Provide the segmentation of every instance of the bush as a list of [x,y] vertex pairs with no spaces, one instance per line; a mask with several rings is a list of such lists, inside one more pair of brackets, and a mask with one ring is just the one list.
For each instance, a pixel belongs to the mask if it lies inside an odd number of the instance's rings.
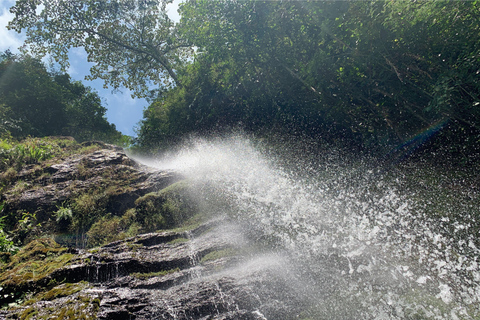
[[59,146],[52,142],[42,139],[29,138],[15,145],[2,140],[0,143],[0,169],[4,170],[10,167],[14,168],[18,170],[25,164],[33,164],[42,162],[51,158],[57,153],[59,152]]
[[[6,217],[2,216],[1,218],[0,216],[0,251],[1,253],[14,254],[18,251],[18,247],[15,246],[13,241],[10,239],[5,231],[5,223],[4,221]],[[4,207],[4,203],[0,204],[0,213],[2,212]]]
[[56,212],[56,221],[58,222],[65,221],[69,221],[72,219],[73,215],[72,209],[71,209],[67,207],[60,206]]
[[197,211],[195,201],[189,192],[187,181],[180,181],[158,192],[150,193],[140,198],[135,202],[137,215],[137,221],[144,227],[146,231],[153,231],[161,229],[178,227],[182,223],[193,216]]
[[72,208],[73,217],[72,218],[71,229],[80,233],[82,233],[90,228],[90,226],[102,216],[105,214],[105,208],[107,201],[104,193],[98,190],[87,193],[82,194],[75,199]]
[[62,205],[58,207],[58,209],[55,213],[56,221],[60,229],[61,230],[67,230],[72,221],[73,217],[73,212],[71,208],[67,207],[66,207]]
[[120,217],[108,215],[103,217],[99,221],[95,222],[87,233],[87,246],[90,247],[98,246],[111,241],[120,240],[118,237],[121,233],[120,222]]
[[92,247],[99,246],[114,241],[120,240],[137,235],[140,229],[138,223],[135,222],[136,216],[135,209],[129,209],[122,217],[114,216],[109,214],[101,218],[99,221],[95,222],[87,233],[87,246]]

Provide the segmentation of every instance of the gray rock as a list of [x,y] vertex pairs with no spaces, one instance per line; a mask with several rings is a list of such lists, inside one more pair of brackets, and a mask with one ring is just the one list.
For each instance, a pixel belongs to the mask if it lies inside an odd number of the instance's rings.
[[[89,283],[83,289],[67,297],[60,297],[46,301],[41,299],[31,304],[0,313],[0,317],[13,318],[21,314],[25,315],[30,310],[35,310],[30,319],[39,319],[46,315],[58,316],[55,310],[85,310],[87,318],[106,319],[244,319],[248,320],[271,319],[293,319],[301,312],[302,302],[298,300],[291,285],[295,280],[291,273],[285,272],[285,259],[274,255],[267,257],[257,257],[246,255],[242,250],[247,243],[235,226],[223,220],[215,220],[188,232],[167,232],[146,234],[109,244],[93,251],[79,250],[71,264],[55,271],[35,287],[39,287],[54,280],[58,283]],[[90,306],[96,300],[98,305],[95,309]],[[85,301],[90,301],[89,310],[85,305]],[[176,239],[189,239],[181,241],[173,241]],[[224,254],[215,256],[215,252]]]
[[106,211],[116,214],[122,214],[129,208],[134,207],[134,203],[137,198],[151,192],[160,190],[182,178],[179,174],[171,171],[164,171],[160,172],[139,164],[127,156],[122,149],[110,147],[86,154],[71,156],[58,163],[48,165],[40,169],[29,166],[24,168],[18,175],[17,179],[28,182],[28,186],[19,192],[14,189],[7,191],[4,195],[6,202],[6,211],[24,210],[36,214],[40,222],[47,220],[65,200],[70,199],[79,194],[102,187],[104,189],[111,188]]

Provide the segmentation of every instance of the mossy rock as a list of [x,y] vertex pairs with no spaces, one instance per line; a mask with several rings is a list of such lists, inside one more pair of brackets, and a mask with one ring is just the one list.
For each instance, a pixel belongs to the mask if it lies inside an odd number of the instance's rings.
[[209,253],[202,257],[200,261],[203,264],[210,261],[216,260],[227,257],[231,257],[239,254],[239,251],[235,249],[231,248],[225,248],[227,249],[216,250]]
[[139,225],[136,221],[136,213],[134,209],[130,209],[121,217],[108,214],[93,224],[87,233],[87,247],[93,247],[98,246],[137,235],[141,229]]
[[145,280],[154,277],[161,277],[180,271],[180,268],[174,268],[174,269],[159,271],[160,272],[141,273],[136,273],[130,274],[133,276],[141,280]]
[[35,291],[38,283],[43,280],[47,280],[48,275],[70,263],[74,255],[68,252],[68,249],[61,246],[51,239],[47,238],[43,238],[32,241],[24,247],[15,255],[11,257],[11,261],[0,270],[0,285],[4,294],[0,300],[0,304],[4,304],[16,299],[22,294],[28,291]]
[[34,298],[30,303],[35,301],[50,301],[58,298],[70,296],[80,291],[89,287],[88,282],[83,281],[78,283],[67,283],[56,286],[49,290],[48,291],[37,294]]
[[135,202],[137,217],[137,221],[149,231],[164,229],[174,228],[179,226],[198,212],[198,208],[194,197],[190,191],[188,182],[183,180],[173,184],[168,187],[157,192],[149,193],[142,197],[138,198]]
[[67,298],[61,298],[55,303],[47,306],[43,304],[40,308],[34,304],[26,308],[22,308],[16,312],[12,312],[12,317],[10,318],[23,320],[30,319],[46,319],[57,320],[64,319],[82,319],[86,320],[91,319],[97,319],[97,313],[100,307],[101,298],[85,294],[80,293],[76,294],[68,295]]

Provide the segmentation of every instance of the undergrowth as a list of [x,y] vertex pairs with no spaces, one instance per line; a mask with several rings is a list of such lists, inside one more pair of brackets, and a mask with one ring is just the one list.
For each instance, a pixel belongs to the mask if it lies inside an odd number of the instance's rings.
[[143,280],[154,277],[162,277],[166,275],[180,271],[180,268],[175,268],[173,269],[167,270],[163,270],[158,272],[142,273],[132,273],[131,275],[135,277],[136,278]]
[[68,253],[67,248],[62,247],[51,239],[47,238],[41,238],[31,242],[19,250],[17,254],[11,256],[10,261],[1,268],[0,273],[0,286],[2,287],[3,295],[0,299],[0,304],[16,299],[18,294],[26,290],[24,289],[33,286],[33,284],[46,277],[54,271],[68,264],[75,255]]

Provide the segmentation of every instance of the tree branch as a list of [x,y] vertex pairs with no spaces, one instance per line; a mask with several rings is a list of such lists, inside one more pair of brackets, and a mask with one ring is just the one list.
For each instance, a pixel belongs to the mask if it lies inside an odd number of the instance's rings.
[[[113,38],[95,30],[90,28],[82,28],[78,29],[70,30],[62,29],[58,29],[55,31],[69,31],[67,32],[76,31],[85,32],[91,35],[95,35],[105,39],[105,40],[118,46],[129,50],[133,52],[146,55],[151,57],[163,66],[170,76],[174,81],[177,86],[182,86],[176,74],[173,69],[165,59],[161,57],[161,54],[157,52],[152,52],[144,50],[140,48],[129,45],[123,42],[121,42]],[[159,51],[158,50],[154,48],[155,51]]]

